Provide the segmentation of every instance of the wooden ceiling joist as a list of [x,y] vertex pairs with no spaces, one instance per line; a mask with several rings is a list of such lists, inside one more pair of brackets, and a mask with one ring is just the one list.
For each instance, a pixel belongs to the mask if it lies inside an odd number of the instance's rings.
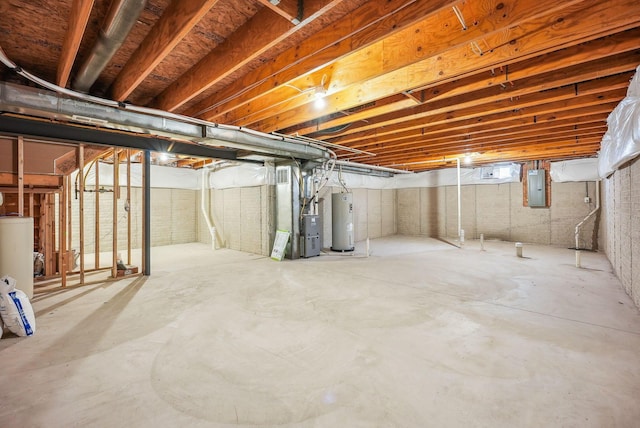
[[400,0],[391,0],[384,2],[367,2],[341,20],[309,37],[303,43],[284,52],[262,67],[252,72],[187,110],[186,114],[198,116],[206,120],[219,121],[227,120],[221,115],[265,95],[271,96],[272,91],[282,88],[286,84],[291,84],[295,79],[346,55],[355,49],[361,49],[425,18],[457,3],[461,0],[414,1]]
[[[613,26],[638,22],[637,16],[623,18],[618,15],[626,7],[630,7],[634,0],[613,0],[605,4],[596,0],[588,0],[583,4],[567,8],[539,19],[523,23],[517,27],[507,29],[493,39],[486,38],[493,47],[490,52],[481,56],[475,55],[467,45],[447,50],[446,54],[432,56],[356,85],[352,85],[341,91],[331,94],[329,98],[329,110],[322,113],[345,110],[355,106],[389,96],[398,92],[457,77],[461,75],[473,74],[481,70],[487,71],[505,64],[549,52],[558,44],[570,46],[584,42],[593,36],[595,25],[600,34],[616,32]],[[265,132],[279,130],[316,117],[319,113],[311,102],[301,106],[264,118],[256,116],[246,123],[253,128]],[[577,6],[590,6],[584,10]],[[511,41],[505,44],[505,39]]]
[[[494,10],[481,3],[465,3],[460,6],[466,15],[472,16],[477,24],[462,32],[456,28],[459,24],[452,10],[448,20],[443,23],[440,15],[433,15],[387,37],[383,40],[352,53],[313,73],[317,76],[311,79],[318,83],[323,75],[331,76],[329,95],[342,91],[360,82],[372,79],[395,70],[400,70],[425,58],[436,57],[453,48],[463,48],[467,51],[470,43],[486,39],[493,34],[501,32],[505,25],[516,26],[524,22],[538,17],[545,12],[567,6],[566,2],[561,3],[551,0],[541,0],[533,6],[512,0],[500,2]],[[235,124],[241,121],[245,123],[254,123],[264,118],[270,106],[285,102],[288,109],[308,104],[310,100],[300,96],[291,102],[291,96],[285,91],[281,91],[246,104],[240,110],[215,119],[226,123]],[[294,86],[303,86],[304,76],[288,83]],[[399,91],[391,84],[394,94]],[[575,3],[580,0],[573,0],[567,4]]]
[[171,2],[159,20],[153,27],[128,61],[114,82],[111,89],[112,98],[119,101],[124,101],[135,89],[193,28],[212,7],[216,4],[219,0],[182,0]]
[[221,81],[232,73],[259,56],[312,21],[316,14],[322,14],[337,6],[343,0],[325,0],[312,2],[316,7],[323,5],[320,9],[312,12],[309,18],[295,25],[280,18],[267,9],[261,10],[235,33],[232,39],[227,39],[205,57],[158,96],[154,102],[154,107],[168,111],[175,110],[213,85]]
[[61,51],[60,59],[58,63],[56,82],[57,86],[65,87],[68,82],[72,67],[82,40],[93,6],[95,0],[73,0],[70,14],[68,20],[68,25]]
[[258,0],[262,5],[270,9],[277,14],[296,25],[300,23],[302,19],[302,5],[300,0]]

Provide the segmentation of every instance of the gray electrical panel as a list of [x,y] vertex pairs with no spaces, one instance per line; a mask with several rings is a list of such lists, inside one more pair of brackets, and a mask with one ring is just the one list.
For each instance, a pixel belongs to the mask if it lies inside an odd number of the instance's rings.
[[545,190],[546,186],[545,173],[545,169],[537,169],[533,170],[529,170],[527,175],[528,181],[528,207],[546,207],[546,195]]
[[301,229],[300,233],[301,247],[301,256],[306,258],[320,255],[320,220],[318,215],[303,215],[301,219]]

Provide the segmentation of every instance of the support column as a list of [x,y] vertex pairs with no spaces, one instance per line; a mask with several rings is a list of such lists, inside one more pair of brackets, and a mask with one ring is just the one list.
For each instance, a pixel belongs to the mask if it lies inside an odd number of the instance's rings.
[[150,156],[150,151],[144,151],[143,174],[143,252],[143,274],[148,277],[151,273],[150,266],[151,261],[150,252],[150,225],[151,221],[150,198],[150,165],[151,161]]
[[100,269],[100,195],[99,188],[100,190],[99,169],[99,159],[96,159],[95,166],[95,229],[94,245],[95,251],[95,260],[94,265],[95,269]]
[[79,189],[79,249],[80,257],[79,255],[80,263],[80,284],[84,284],[85,280],[84,257],[84,184],[84,145],[80,144],[78,148],[78,163],[79,171],[78,169]]

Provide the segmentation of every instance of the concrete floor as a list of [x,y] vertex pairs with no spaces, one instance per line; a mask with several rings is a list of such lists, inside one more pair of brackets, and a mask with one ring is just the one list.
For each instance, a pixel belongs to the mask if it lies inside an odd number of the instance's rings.
[[603,254],[583,253],[584,269],[575,269],[573,251],[526,244],[523,258],[516,258],[513,243],[487,242],[482,252],[477,242],[470,242],[461,250],[439,241],[422,238],[394,237],[371,241],[371,257],[329,255],[307,260],[276,262],[263,257],[226,250],[211,251],[203,244],[153,248],[153,276],[37,293],[32,302],[37,315],[37,334],[30,338],[17,338],[7,332],[0,342],[0,427],[126,426],[131,427],[224,427],[228,426],[341,427],[634,427],[640,426],[640,314],[622,290]]

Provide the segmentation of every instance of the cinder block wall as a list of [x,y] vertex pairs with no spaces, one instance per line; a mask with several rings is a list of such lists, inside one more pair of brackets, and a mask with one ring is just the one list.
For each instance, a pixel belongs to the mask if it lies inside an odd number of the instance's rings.
[[[196,213],[194,209],[198,192],[193,190],[154,188],[151,191],[151,246],[158,246],[195,242],[197,235]],[[84,201],[84,211],[85,253],[94,253],[96,214],[95,210],[96,198],[99,198],[100,211],[98,220],[100,227],[99,234],[100,252],[112,251],[113,192],[97,193],[85,192]],[[132,248],[138,248],[142,247],[142,188],[131,188]],[[123,187],[117,205],[118,248],[124,251],[127,247],[127,214],[125,210],[126,194],[126,188]],[[78,249],[80,233],[79,214],[79,200],[73,196],[72,203],[72,248]]]
[[[569,183],[552,183],[551,208],[531,208],[523,206],[523,183],[514,183],[490,185],[470,185],[461,187],[462,223],[466,239],[476,239],[482,233],[486,239],[496,239],[572,247],[575,247],[574,227],[595,207],[595,182],[573,182]],[[443,187],[398,189],[397,194],[397,230],[399,234],[450,237],[457,237],[458,218],[457,205],[457,186],[445,186]],[[592,220],[586,224],[580,237],[581,247],[592,248],[596,221]],[[591,203],[584,203],[587,192],[591,198]]]
[[[270,255],[271,245],[275,235],[274,209],[275,193],[275,186],[271,185],[224,189],[211,189],[208,209],[212,220],[217,230],[217,235],[223,240],[217,242],[218,247],[226,248],[264,255]],[[197,237],[199,242],[210,244],[211,238],[201,207],[200,195],[198,192],[197,203]]]
[[616,274],[621,281],[626,291],[632,298],[637,306],[640,307],[640,257],[640,205],[640,160],[636,160],[617,171],[609,178],[603,180],[601,238],[603,248]]

